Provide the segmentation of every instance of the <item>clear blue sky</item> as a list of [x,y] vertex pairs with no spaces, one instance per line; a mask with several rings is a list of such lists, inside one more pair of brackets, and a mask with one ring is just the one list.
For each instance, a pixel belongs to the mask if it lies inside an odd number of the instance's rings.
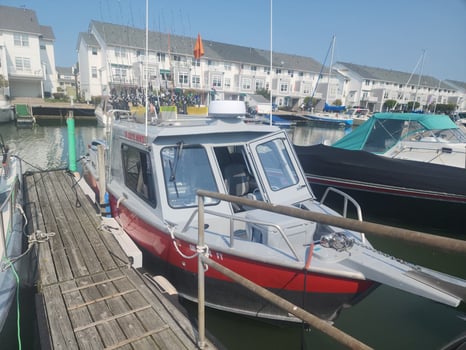
[[[334,60],[408,72],[422,73],[440,79],[450,79],[466,82],[466,0],[272,0],[272,51],[311,57],[320,62],[324,61],[332,36],[336,36]],[[194,37],[200,32],[203,39],[263,49],[270,49],[270,0],[149,0],[149,29],[164,32]],[[91,19],[100,21],[145,28],[145,0],[0,0],[1,5],[19,7],[23,6],[36,11],[40,24],[52,26],[56,38],[55,47],[56,65],[61,66],[72,66],[76,61],[76,45],[79,32],[86,32]],[[425,49],[425,55],[421,66],[421,56]]]

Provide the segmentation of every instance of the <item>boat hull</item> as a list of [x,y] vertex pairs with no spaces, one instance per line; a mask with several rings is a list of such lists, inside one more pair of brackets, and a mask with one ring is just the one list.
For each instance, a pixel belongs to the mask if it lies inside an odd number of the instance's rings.
[[[343,308],[353,305],[371,292],[379,284],[368,280],[361,280],[303,271],[304,269],[294,269],[287,267],[265,263],[234,255],[227,252],[211,250],[210,257],[221,264],[257,284],[301,307],[321,318],[327,320],[334,320]],[[197,259],[186,259],[175,250],[170,234],[163,230],[152,227],[129,211],[122,204],[116,209],[116,200],[111,196],[111,205],[114,215],[131,238],[146,252],[151,256],[152,263],[151,267],[156,268],[157,272],[163,274],[175,286],[182,297],[196,302],[198,293],[197,272]],[[208,269],[205,276],[206,290],[206,305],[215,308],[235,313],[270,319],[286,321],[298,321],[298,319],[246,289],[228,279],[213,269]],[[196,253],[195,243],[176,239],[177,246],[185,256],[191,256]]]
[[[411,228],[415,227],[426,232],[439,233],[458,235],[464,234],[464,220],[463,216],[466,209],[466,170],[463,169],[407,160],[392,159],[362,151],[352,151],[321,145],[303,147],[295,146],[300,161],[316,196],[320,199],[328,187],[334,187],[347,193],[355,199],[363,209],[364,219],[390,225]],[[333,205],[337,205],[336,201],[329,195],[328,199]]]

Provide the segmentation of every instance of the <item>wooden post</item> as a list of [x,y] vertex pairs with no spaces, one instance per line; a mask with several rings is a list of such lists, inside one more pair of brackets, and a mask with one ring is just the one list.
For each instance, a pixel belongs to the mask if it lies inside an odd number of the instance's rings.
[[105,197],[106,191],[105,166],[105,147],[102,145],[97,145],[97,166],[98,176],[99,198],[99,202],[101,214],[107,210],[106,205],[106,201]]
[[204,266],[202,260],[202,253],[200,252],[200,248],[204,247],[204,196],[198,196],[198,318],[199,338],[198,345],[200,349],[204,349],[205,343],[205,285]]

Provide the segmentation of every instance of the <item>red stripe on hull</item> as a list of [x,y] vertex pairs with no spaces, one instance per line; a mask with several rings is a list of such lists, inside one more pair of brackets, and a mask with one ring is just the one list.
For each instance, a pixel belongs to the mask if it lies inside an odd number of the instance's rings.
[[[211,251],[211,258],[226,267],[234,271],[264,288],[292,291],[305,291],[310,293],[351,294],[358,294],[363,293],[375,285],[373,281],[359,280],[310,272],[306,274],[303,270],[293,269],[246,259],[222,252]],[[162,231],[150,226],[121,204],[117,210],[115,198],[111,198],[112,213],[116,213],[115,217],[134,241],[151,254],[177,268],[197,274],[197,259],[185,259],[176,251],[169,233]],[[195,243],[177,240],[178,247],[184,255],[191,256],[196,253]],[[228,281],[226,277],[213,269],[207,269],[206,278]]]

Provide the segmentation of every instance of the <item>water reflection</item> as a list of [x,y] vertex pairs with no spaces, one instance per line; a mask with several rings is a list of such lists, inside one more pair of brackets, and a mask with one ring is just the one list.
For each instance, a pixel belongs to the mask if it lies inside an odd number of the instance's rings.
[[[466,308],[464,303],[457,309],[438,304],[388,287],[382,286],[354,307],[344,310],[336,321],[335,326],[376,349],[438,349],[466,329]],[[307,330],[299,324],[274,324],[208,309],[206,315],[207,328],[229,349],[342,349],[343,347],[316,330]],[[39,126],[33,129],[17,129],[13,123],[0,124],[0,133],[13,152],[29,163],[25,170],[36,168],[48,169],[66,166],[68,149],[67,132],[66,125],[61,124],[57,125]],[[385,239],[370,239],[377,248],[411,261],[464,278],[466,278],[466,257],[404,244]],[[327,142],[331,143],[352,131],[339,128],[326,128],[307,125],[298,125],[288,130],[291,140],[298,145],[306,145]],[[94,138],[103,138],[104,130],[93,125],[84,125],[78,122],[76,128],[76,139],[77,157],[86,153],[89,142]],[[197,308],[186,303],[189,312],[195,315]]]
[[341,138],[352,131],[352,128],[339,128],[335,127],[327,128],[320,126],[315,126],[307,124],[298,124],[289,130],[289,135],[294,145],[303,146],[322,143],[325,144],[330,144]]

